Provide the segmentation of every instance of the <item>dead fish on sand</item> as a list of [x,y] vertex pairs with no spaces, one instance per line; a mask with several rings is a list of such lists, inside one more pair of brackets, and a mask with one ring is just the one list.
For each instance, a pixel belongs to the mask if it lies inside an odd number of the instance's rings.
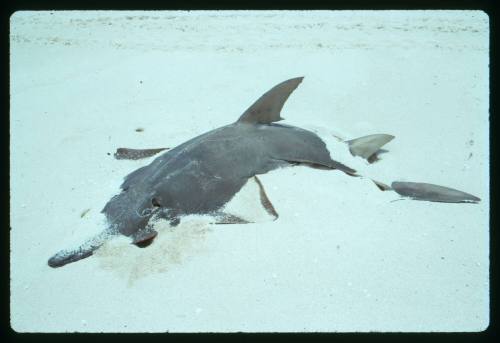
[[[163,153],[148,165],[134,171],[124,178],[120,193],[111,198],[102,211],[106,217],[109,227],[74,250],[62,250],[48,260],[49,267],[59,267],[89,256],[112,236],[120,234],[131,237],[133,243],[139,246],[146,246],[158,235],[152,225],[159,219],[170,221],[171,225],[178,224],[181,216],[191,214],[212,214],[218,223],[243,223],[247,221],[224,212],[224,207],[249,180],[256,181],[260,191],[262,205],[274,218],[278,216],[256,176],[281,167],[300,164],[325,169],[339,170],[351,176],[357,176],[355,170],[332,159],[325,143],[313,132],[297,127],[275,123],[282,120],[280,113],[284,103],[304,78],[300,77],[280,83],[262,96],[240,116],[236,122],[207,132]],[[393,182],[391,186],[374,181],[381,190],[393,190],[403,196],[418,200],[446,202],[477,202],[481,200],[472,195],[453,189],[425,183],[405,182]],[[394,138],[390,135],[382,134],[366,136],[346,142],[353,155],[373,160],[382,146]],[[154,150],[147,150],[142,156],[148,156]],[[132,156],[139,156],[141,152],[133,151]]]

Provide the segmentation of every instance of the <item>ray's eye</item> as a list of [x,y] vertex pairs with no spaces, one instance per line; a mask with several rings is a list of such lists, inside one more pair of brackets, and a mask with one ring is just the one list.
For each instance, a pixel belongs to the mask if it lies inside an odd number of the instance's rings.
[[159,199],[155,197],[153,197],[151,201],[152,205],[155,207],[161,207],[161,205]]

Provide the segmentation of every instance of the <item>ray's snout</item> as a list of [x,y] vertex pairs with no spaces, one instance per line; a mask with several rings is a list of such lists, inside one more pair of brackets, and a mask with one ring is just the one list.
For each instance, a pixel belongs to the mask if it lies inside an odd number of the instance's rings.
[[53,268],[61,267],[69,263],[75,262],[79,260],[83,259],[92,255],[94,253],[91,251],[84,251],[80,250],[76,252],[72,252],[63,250],[52,256],[48,261],[48,265]]

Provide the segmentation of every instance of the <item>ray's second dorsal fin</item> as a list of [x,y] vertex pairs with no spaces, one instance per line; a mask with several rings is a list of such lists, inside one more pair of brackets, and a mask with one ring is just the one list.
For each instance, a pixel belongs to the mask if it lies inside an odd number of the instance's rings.
[[349,150],[353,156],[359,156],[363,158],[368,159],[373,155],[383,146],[395,138],[393,135],[383,134],[374,134],[370,135],[361,137],[351,140],[345,142],[349,145]]
[[283,82],[277,85],[263,95],[241,115],[237,122],[239,123],[266,124],[282,120],[280,113],[284,104],[290,95],[297,87],[303,79],[303,77],[298,77]]

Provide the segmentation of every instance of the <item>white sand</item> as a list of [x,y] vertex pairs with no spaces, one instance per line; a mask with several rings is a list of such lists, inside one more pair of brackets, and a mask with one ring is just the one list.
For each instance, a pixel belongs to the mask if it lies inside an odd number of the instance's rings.
[[[223,12],[88,12],[27,12],[14,14],[11,23],[11,326],[20,332],[241,331],[476,331],[485,329],[489,322],[489,277],[488,18],[483,12],[339,12]],[[47,259],[60,249],[74,247],[105,227],[100,210],[119,189],[123,176],[152,160],[118,161],[111,156],[118,147],[144,148],[173,147],[199,134],[236,120],[253,101],[275,84],[297,75],[306,77],[282,110],[286,123],[353,138],[374,133],[395,134],[380,162],[369,166],[332,142],[332,157],[385,182],[400,180],[428,182],[456,188],[481,197],[480,205],[400,201],[394,192],[381,192],[367,179],[352,178],[341,173],[298,167],[276,170],[260,177],[280,217],[257,224],[213,226],[206,217],[189,217],[175,229],[165,227],[150,248],[138,249],[123,237],[110,242],[92,257],[58,269],[48,268]]]

